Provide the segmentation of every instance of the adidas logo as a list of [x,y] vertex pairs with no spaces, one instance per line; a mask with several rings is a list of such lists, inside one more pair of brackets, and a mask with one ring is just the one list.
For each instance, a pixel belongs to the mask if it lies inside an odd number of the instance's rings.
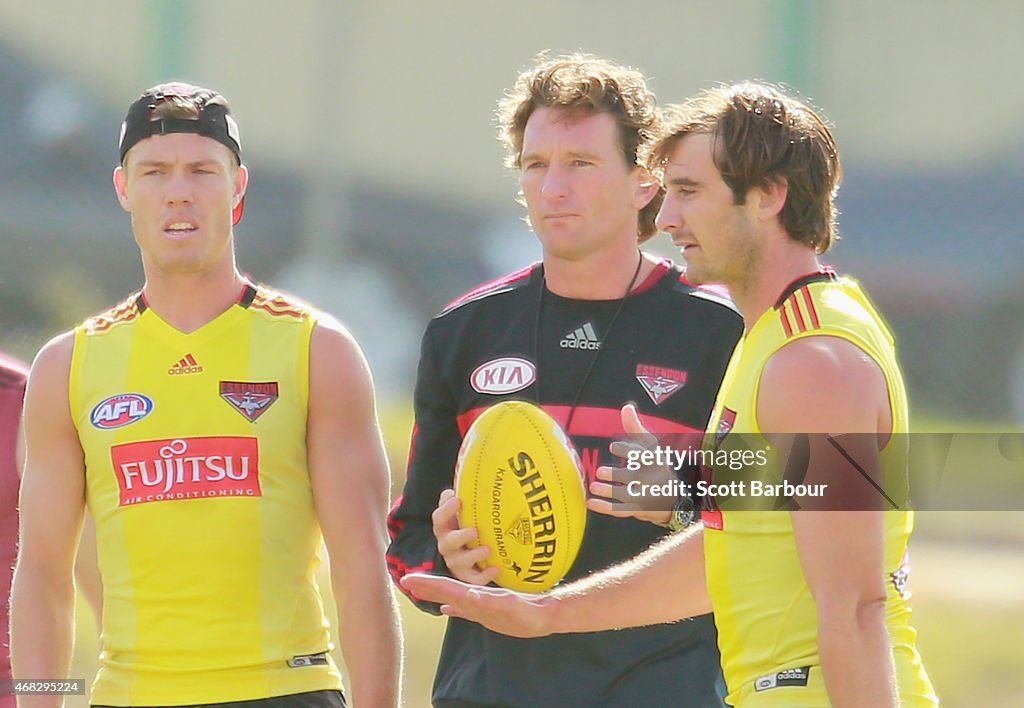
[[179,375],[199,373],[203,372],[203,368],[196,360],[191,353],[190,353],[170,367],[167,374],[174,375]]
[[560,342],[560,347],[565,348],[587,350],[598,350],[601,346],[601,342],[594,329],[592,323],[588,322],[582,326],[567,334]]

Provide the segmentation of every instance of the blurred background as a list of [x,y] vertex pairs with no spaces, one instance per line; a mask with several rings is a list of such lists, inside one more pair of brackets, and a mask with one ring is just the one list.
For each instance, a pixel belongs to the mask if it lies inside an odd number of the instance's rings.
[[[1024,428],[1024,226],[1024,94],[1022,87],[1024,4],[1018,0],[819,0],[696,1],[522,0],[516,3],[298,0],[289,4],[257,0],[36,0],[0,3],[0,349],[29,359],[48,338],[137,289],[142,277],[128,222],[109,187],[119,125],[128,104],[150,85],[177,78],[215,87],[228,98],[242,129],[244,156],[252,175],[245,219],[236,231],[240,267],[255,278],[295,292],[342,318],[359,338],[374,369],[397,493],[401,486],[411,415],[410,393],[422,327],[443,305],[474,285],[540,257],[516,203],[517,179],[503,168],[493,120],[495,102],[539,51],[588,51],[641,69],[664,104],[716,83],[753,78],[784,83],[823,109],[833,120],[847,171],[840,194],[842,242],[825,259],[864,282],[896,330],[918,429],[992,431]],[[928,513],[920,514],[912,577],[921,650],[946,706],[1024,706],[1024,513]],[[407,639],[407,706],[425,706],[443,622],[404,605]],[[97,643],[88,610],[82,608],[74,676],[92,677]],[[678,259],[663,235],[649,248]]]

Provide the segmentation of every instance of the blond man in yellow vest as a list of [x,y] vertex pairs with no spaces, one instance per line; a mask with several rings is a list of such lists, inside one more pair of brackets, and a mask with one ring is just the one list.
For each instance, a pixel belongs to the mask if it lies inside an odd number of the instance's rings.
[[[95,520],[103,592],[102,651],[90,703],[111,706],[167,706],[241,702],[258,706],[344,706],[340,675],[331,657],[332,641],[314,576],[325,541],[340,624],[338,637],[352,679],[351,695],[359,706],[395,706],[399,697],[400,629],[384,561],[388,473],[367,364],[354,340],[337,322],[289,296],[252,284],[235,266],[233,227],[241,217],[247,181],[238,127],[221,95],[189,84],[163,84],[145,92],[130,108],[122,128],[114,187],[141,252],[146,284],[137,294],[47,344],[33,363],[26,403],[27,462],[22,492],[22,537],[11,606],[15,677],[66,677],[72,645],[74,593],[72,564],[86,504]],[[59,705],[59,695],[22,696],[22,705]]]

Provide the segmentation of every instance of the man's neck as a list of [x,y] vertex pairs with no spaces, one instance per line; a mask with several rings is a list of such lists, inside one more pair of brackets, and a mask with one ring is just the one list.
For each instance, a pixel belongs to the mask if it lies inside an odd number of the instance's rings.
[[229,273],[208,273],[180,274],[148,273],[143,290],[147,305],[166,322],[179,331],[186,333],[193,332],[217,317],[237,302],[247,281],[233,266]]
[[546,288],[551,292],[562,297],[584,300],[613,300],[621,298],[627,293],[627,286],[631,291],[648,277],[656,265],[656,261],[642,254],[636,247],[620,252],[596,255],[580,260],[567,260],[549,257],[544,257],[544,271]]
[[749,331],[763,314],[774,306],[786,287],[799,278],[818,271],[821,267],[814,250],[797,242],[786,236],[785,240],[777,242],[776,248],[767,249],[761,253],[758,261],[752,268],[742,283],[727,283],[731,295],[744,320],[745,329]]

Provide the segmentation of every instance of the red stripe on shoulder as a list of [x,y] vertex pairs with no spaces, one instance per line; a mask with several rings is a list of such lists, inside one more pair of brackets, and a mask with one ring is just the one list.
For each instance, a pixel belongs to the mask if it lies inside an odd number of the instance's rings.
[[86,320],[85,325],[90,332],[96,333],[105,332],[117,324],[131,321],[139,316],[138,295],[136,294],[106,311]]
[[289,295],[277,292],[268,292],[261,289],[257,293],[248,307],[259,309],[265,311],[275,316],[286,316],[301,319],[309,312],[309,307],[299,299]]
[[801,310],[799,302],[795,294],[787,300],[787,303],[794,312],[799,330],[801,333],[807,331],[808,327]]
[[787,337],[791,337],[793,335],[794,331],[786,311],[785,302],[779,309],[781,317],[781,322],[785,333]]
[[537,264],[534,263],[519,270],[496,279],[482,284],[455,299],[442,309],[446,310],[450,309],[484,293],[511,284],[529,277],[531,273]]
[[813,325],[815,329],[821,328],[821,324],[808,286],[804,286],[801,290]]

